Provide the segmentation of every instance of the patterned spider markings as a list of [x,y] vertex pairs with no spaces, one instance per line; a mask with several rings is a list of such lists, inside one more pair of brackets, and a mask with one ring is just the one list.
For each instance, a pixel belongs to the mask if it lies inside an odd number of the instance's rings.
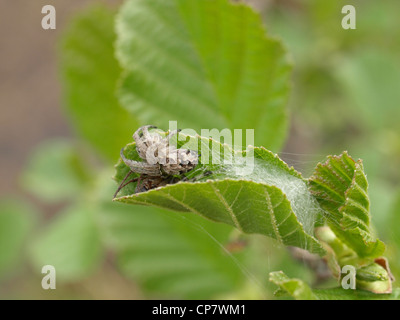
[[[137,182],[135,193],[145,192],[152,189],[181,181],[187,180],[183,174],[188,172],[195,168],[198,162],[198,152],[186,149],[179,149],[169,144],[170,138],[177,134],[180,130],[171,131],[164,139],[159,133],[150,133],[149,128],[158,128],[149,124],[138,129],[133,135],[139,157],[143,159],[143,162],[127,159],[124,154],[124,149],[121,149],[120,155],[122,160],[130,169],[130,170],[121,183],[114,195],[114,199],[119,191],[128,184],[133,182]],[[132,173],[138,173],[140,176],[125,182]]]

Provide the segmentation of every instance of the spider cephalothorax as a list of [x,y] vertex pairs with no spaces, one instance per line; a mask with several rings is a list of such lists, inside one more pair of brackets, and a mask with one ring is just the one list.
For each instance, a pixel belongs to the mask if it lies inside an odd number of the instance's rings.
[[[169,144],[169,139],[180,131],[176,130],[172,131],[164,138],[159,134],[155,132],[151,133],[147,130],[157,127],[148,125],[140,128],[134,133],[133,138],[136,143],[136,148],[139,156],[144,162],[127,159],[124,154],[124,149],[121,150],[120,155],[124,163],[131,169],[121,184],[114,196],[127,184],[137,181],[136,193],[143,192],[161,186],[177,182],[181,180],[177,175],[182,175],[193,169],[198,164],[198,153],[192,150],[184,149],[179,149]],[[138,173],[140,176],[125,183],[126,179],[133,173]]]

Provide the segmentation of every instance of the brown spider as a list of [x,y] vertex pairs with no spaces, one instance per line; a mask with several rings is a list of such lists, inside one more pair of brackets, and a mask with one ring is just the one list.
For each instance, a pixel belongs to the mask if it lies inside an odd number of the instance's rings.
[[[124,154],[124,149],[121,149],[120,155],[125,164],[130,168],[130,170],[115,193],[114,199],[119,191],[128,184],[134,182],[138,182],[134,193],[144,192],[157,187],[175,183],[184,179],[183,174],[188,172],[194,168],[198,162],[198,153],[192,150],[184,149],[179,149],[169,144],[169,139],[180,131],[176,130],[171,132],[164,138],[160,135],[156,133],[150,133],[148,129],[157,127],[149,125],[140,128],[134,133],[133,138],[136,143],[137,154],[145,161],[143,162],[127,159]],[[125,182],[132,173],[139,173],[140,176],[129,181]],[[179,175],[182,177],[175,177]]]

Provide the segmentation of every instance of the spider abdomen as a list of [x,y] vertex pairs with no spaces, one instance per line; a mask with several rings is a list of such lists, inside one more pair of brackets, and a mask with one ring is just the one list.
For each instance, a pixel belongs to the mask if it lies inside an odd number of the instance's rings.
[[141,183],[137,185],[136,192],[144,192],[151,189],[168,184],[175,183],[183,179],[176,177],[194,169],[198,162],[198,152],[187,149],[179,149],[169,144],[169,139],[174,135],[178,133],[178,130],[172,131],[164,138],[158,133],[151,133],[147,130],[155,126],[143,126],[136,131],[133,136],[136,143],[136,147],[139,157],[143,159],[143,162],[132,160],[126,158],[122,149],[120,154],[122,159],[132,172],[140,174],[139,180]]

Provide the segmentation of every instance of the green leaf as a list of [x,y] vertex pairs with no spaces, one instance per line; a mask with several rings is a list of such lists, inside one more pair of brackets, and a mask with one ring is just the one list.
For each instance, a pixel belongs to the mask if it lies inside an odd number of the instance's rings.
[[381,241],[373,236],[370,224],[370,220],[369,199],[367,190],[368,185],[361,160],[355,161],[345,152],[338,156],[330,156],[324,164],[318,164],[313,175],[309,180],[310,192],[314,195],[325,212],[328,223],[339,239],[356,252],[359,257],[363,258],[370,257],[368,258],[378,257],[384,253],[385,245]]
[[388,218],[385,222],[386,228],[391,228],[391,232],[385,235],[385,239],[388,243],[388,251],[387,255],[389,255],[392,261],[391,268],[395,278],[398,279],[400,278],[400,228],[392,228],[392,226],[396,226],[400,225],[400,190],[398,190],[394,197],[393,202],[390,207],[389,212]]
[[312,292],[317,296],[319,300],[400,300],[400,288],[395,288],[391,294],[375,294],[367,291],[361,290],[354,290],[348,289],[346,290],[342,288],[334,288],[330,289],[316,289]]
[[114,57],[114,43],[116,37],[114,33],[114,12],[105,7],[97,5],[86,10],[75,17],[62,39],[62,45],[60,53],[60,64],[63,80],[66,105],[73,124],[82,137],[88,140],[95,149],[111,160],[115,160],[122,145],[126,144],[128,139],[132,134],[133,128],[137,127],[137,122],[127,111],[120,106],[115,94],[117,81],[121,72],[118,62]]
[[354,267],[356,272],[354,280],[356,281],[356,288],[370,291],[379,294],[392,292],[392,280],[394,280],[389,267],[389,264],[386,258],[370,259],[360,259],[357,254],[343,243],[327,225],[316,229],[316,236],[327,251],[327,255],[324,257],[328,264],[332,272],[332,275],[340,282],[346,273],[342,274],[342,268],[349,265]]
[[379,294],[384,293],[392,293],[392,286],[391,277],[387,270],[381,265],[377,263],[372,263],[363,267],[356,269],[356,283],[357,287],[366,290]]
[[6,274],[15,268],[18,262],[20,262],[24,255],[24,246],[32,229],[34,222],[34,210],[29,206],[19,200],[8,200],[2,199],[0,203],[0,279]]
[[98,198],[99,207],[96,211],[96,216],[101,226],[106,244],[116,253],[118,265],[126,276],[133,279],[147,292],[170,298],[199,299],[204,299],[238,290],[243,284],[245,278],[239,262],[241,257],[230,254],[224,247],[230,236],[232,228],[225,225],[218,225],[193,215],[179,215],[163,210],[147,207],[132,207],[109,201],[115,187],[108,174],[101,178]]
[[[262,234],[272,238],[283,244],[305,248],[312,252],[320,253],[324,252],[317,240],[312,236],[314,223],[319,211],[318,206],[308,191],[306,183],[298,172],[291,168],[274,154],[263,148],[251,148],[243,152],[234,152],[229,146],[221,144],[211,139],[191,137],[190,142],[185,145],[190,149],[200,143],[201,155],[198,166],[187,175],[189,181],[172,184],[145,192],[135,194],[136,183],[132,183],[123,189],[122,195],[114,200],[120,202],[155,206],[181,212],[191,212],[202,216],[213,221],[220,222],[230,225],[245,233],[250,233]],[[117,172],[114,179],[120,184],[129,169],[121,159],[116,166]],[[134,142],[125,148],[125,157],[138,160],[138,156]],[[254,162],[254,168],[246,173],[246,164],[239,162],[246,153]],[[202,164],[209,155],[213,156],[209,164]],[[186,141],[185,135],[179,134],[178,141]],[[217,158],[221,161],[220,165],[211,163]],[[224,164],[225,160],[236,161],[232,164]],[[204,176],[203,172],[212,171],[211,175]]]
[[117,19],[117,56],[125,71],[119,95],[121,103],[144,123],[151,123],[165,128],[170,120],[177,120],[180,128],[191,128],[199,132],[203,128],[232,128],[241,129],[254,128],[256,133],[256,144],[264,145],[271,149],[277,149],[281,147],[286,135],[287,123],[286,105],[289,91],[288,86],[290,68],[283,45],[278,41],[267,36],[260,16],[249,7],[243,4],[234,4],[227,0],[170,0],[129,0],[121,9]]
[[297,279],[291,279],[285,275],[282,271],[270,273],[270,281],[279,286],[279,290],[275,293],[278,295],[288,295],[298,300],[400,300],[400,288],[395,288],[391,294],[375,294],[367,291],[338,288],[320,289],[311,289],[304,281]]
[[86,206],[75,205],[69,208],[56,217],[34,240],[30,248],[31,258],[36,272],[40,273],[43,266],[48,265],[54,266],[56,270],[57,278],[63,281],[75,281],[83,278],[89,275],[98,266],[102,256],[102,246],[100,241],[99,232],[93,218],[93,212]]
[[67,140],[58,139],[45,142],[37,147],[34,153],[29,160],[29,162],[21,177],[21,182],[24,188],[42,200],[50,202],[56,202],[64,200],[71,199],[80,194],[85,186],[91,178],[91,171],[87,164],[82,160],[79,149]]
[[313,293],[310,287],[302,281],[298,279],[291,279],[285,275],[282,271],[277,272],[270,272],[270,281],[279,286],[282,291],[290,295],[297,300],[317,300],[317,297]]

